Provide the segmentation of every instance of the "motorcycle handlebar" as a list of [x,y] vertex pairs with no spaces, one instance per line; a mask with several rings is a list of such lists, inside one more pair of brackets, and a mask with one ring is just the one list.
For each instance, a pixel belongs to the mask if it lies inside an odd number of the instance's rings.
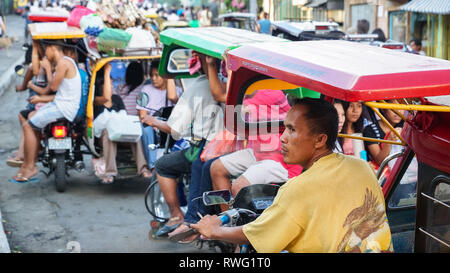
[[230,219],[228,215],[225,214],[219,217],[222,222],[222,225],[228,224],[230,221]]

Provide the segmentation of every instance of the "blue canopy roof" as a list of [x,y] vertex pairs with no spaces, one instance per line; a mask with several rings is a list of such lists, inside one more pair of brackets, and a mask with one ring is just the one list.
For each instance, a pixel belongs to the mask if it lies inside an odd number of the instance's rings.
[[402,10],[410,12],[425,13],[445,15],[446,14],[450,14],[450,0],[413,0],[399,7],[399,10]]

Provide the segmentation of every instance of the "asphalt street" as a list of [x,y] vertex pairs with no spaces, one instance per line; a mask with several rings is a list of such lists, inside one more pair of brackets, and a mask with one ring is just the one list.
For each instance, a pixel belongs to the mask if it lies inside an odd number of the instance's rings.
[[[20,83],[22,78],[16,77],[7,88],[3,89],[0,96],[0,209],[3,220],[3,224],[11,252],[34,253],[64,253],[72,251],[74,245],[82,253],[138,253],[211,252],[208,248],[199,250],[192,245],[183,245],[170,242],[166,239],[150,240],[148,234],[152,217],[146,210],[144,202],[144,195],[148,182],[142,179],[131,179],[118,181],[111,185],[101,185],[93,174],[90,155],[85,157],[86,172],[70,171],[66,192],[58,193],[54,186],[53,177],[48,178],[42,173],[38,174],[41,182],[23,185],[9,183],[8,178],[16,174],[17,168],[8,167],[5,162],[9,154],[18,148],[20,137],[19,113],[26,105],[27,92],[15,93],[14,84]],[[16,22],[16,26],[9,27],[8,33],[13,32],[15,27],[21,36],[9,53],[8,59],[1,57],[0,64],[3,73],[24,56],[24,51],[17,50],[23,42],[23,25],[20,17],[14,17],[6,22]],[[6,54],[3,49],[0,54]]]

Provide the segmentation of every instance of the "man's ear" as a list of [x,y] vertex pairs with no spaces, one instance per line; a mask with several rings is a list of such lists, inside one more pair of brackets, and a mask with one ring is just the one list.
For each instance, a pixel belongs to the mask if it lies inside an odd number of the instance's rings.
[[328,136],[325,134],[319,134],[316,136],[315,143],[315,148],[318,149],[326,148],[327,144]]

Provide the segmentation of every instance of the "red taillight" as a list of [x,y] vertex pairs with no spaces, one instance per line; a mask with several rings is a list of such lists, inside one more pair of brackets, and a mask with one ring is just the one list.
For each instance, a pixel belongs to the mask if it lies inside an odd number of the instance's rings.
[[403,49],[403,45],[384,45],[381,47],[389,49],[396,49],[398,50]]
[[328,30],[329,27],[327,26],[316,26],[315,29],[318,30]]
[[63,138],[67,136],[67,127],[63,126],[54,126],[52,129],[52,133],[55,138]]

